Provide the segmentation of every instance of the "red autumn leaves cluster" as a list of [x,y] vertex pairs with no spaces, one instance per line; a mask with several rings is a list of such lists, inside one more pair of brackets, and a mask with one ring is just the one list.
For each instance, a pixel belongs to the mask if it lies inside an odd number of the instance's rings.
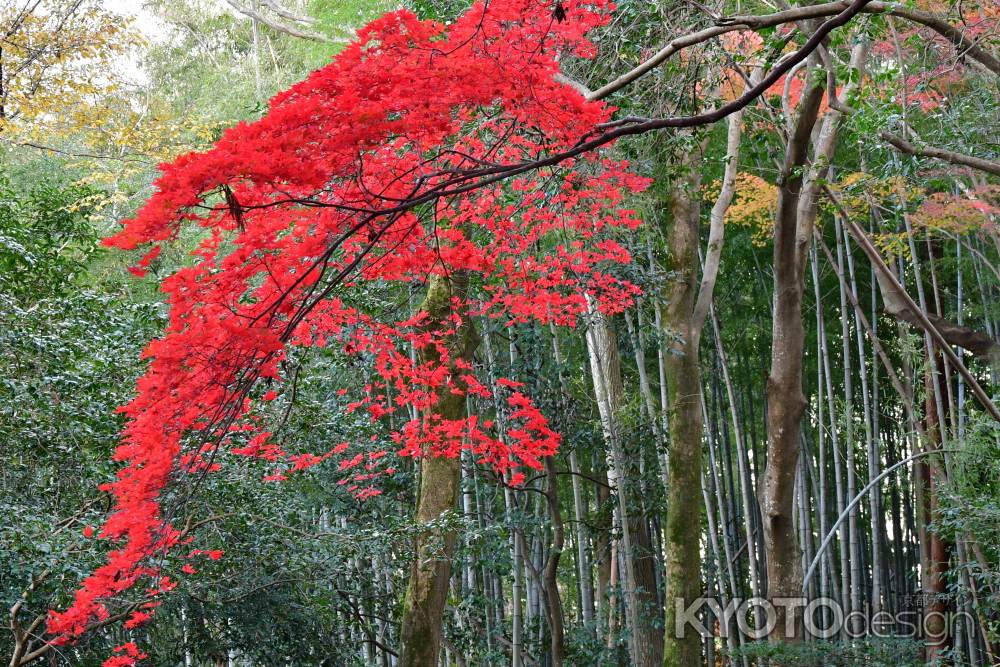
[[[496,0],[474,6],[448,27],[398,10],[371,23],[331,64],[274,98],[262,119],[232,127],[208,152],[188,154],[165,166],[148,203],[106,244],[127,250],[153,244],[133,272],[141,276],[183,226],[204,229],[192,263],[161,281],[171,309],[167,331],[144,352],[150,363],[133,401],[121,409],[128,421],[114,458],[123,464],[116,480],[104,486],[116,500],[113,513],[98,534],[114,545],[106,564],[85,579],[68,610],[50,613],[48,631],[69,642],[109,614],[104,601],[150,579],[150,598],[174,584],[150,563],[189,538],[170,526],[161,503],[169,482],[182,475],[210,473],[229,454],[263,458],[275,465],[272,480],[334,458],[347,486],[360,499],[378,494],[372,482],[391,460],[384,449],[366,450],[341,443],[326,453],[289,455],[269,434],[257,407],[280,397],[282,362],[290,346],[329,347],[366,360],[376,378],[362,387],[345,387],[354,410],[365,410],[375,422],[395,413],[408,416],[390,438],[400,456],[458,456],[463,448],[515,482],[557,449],[560,438],[517,381],[505,380],[495,389],[506,403],[510,423],[502,439],[488,419],[443,420],[428,416],[444,391],[492,397],[469,362],[449,358],[447,342],[465,317],[495,318],[506,324],[532,322],[572,325],[592,302],[610,313],[627,305],[638,288],[613,276],[613,267],[631,260],[612,232],[640,224],[623,199],[647,184],[624,164],[594,156],[473,189],[447,191],[456,174],[500,164],[518,164],[566,149],[610,116],[609,108],[554,80],[561,58],[591,54],[586,32],[604,23],[611,8],[607,0],[564,1],[568,21],[554,20],[552,3],[542,0]],[[458,271],[470,275],[470,295],[451,304],[455,321],[430,329],[422,312],[400,320],[352,306],[332,294],[349,282],[425,284],[430,276]],[[438,187],[445,195],[411,207],[406,202]],[[105,664],[117,665],[139,656],[126,646]],[[267,380],[272,388],[256,400],[258,380]],[[429,345],[437,348],[434,355],[410,355]],[[153,610],[148,606],[134,622],[144,621]],[[412,407],[426,416],[411,421]]]

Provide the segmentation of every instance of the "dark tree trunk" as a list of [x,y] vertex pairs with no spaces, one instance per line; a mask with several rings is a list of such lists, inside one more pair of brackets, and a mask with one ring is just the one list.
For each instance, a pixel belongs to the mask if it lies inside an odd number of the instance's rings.
[[[774,284],[771,365],[767,386],[768,455],[760,497],[767,567],[768,597],[773,600],[798,597],[801,592],[801,555],[793,521],[796,471],[800,447],[800,422],[806,404],[802,386],[802,365],[805,337],[802,315],[805,264],[811,229],[801,230],[799,207],[803,179],[801,174],[824,89],[813,84],[801,101],[788,143],[779,182],[780,186],[774,232]],[[776,607],[777,621],[771,634],[773,640],[796,639],[800,631],[794,617],[786,624],[785,608],[779,603]]]

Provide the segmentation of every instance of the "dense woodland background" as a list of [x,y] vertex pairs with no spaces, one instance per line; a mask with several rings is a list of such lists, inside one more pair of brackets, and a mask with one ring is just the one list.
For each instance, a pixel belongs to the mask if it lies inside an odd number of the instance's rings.
[[[437,524],[456,538],[441,634],[440,665],[819,665],[1000,664],[1000,425],[975,395],[970,379],[994,396],[1000,336],[1000,36],[1000,13],[993,2],[921,0],[860,14],[746,109],[710,125],[625,137],[610,150],[654,183],[630,202],[645,222],[637,231],[618,233],[634,262],[614,269],[644,289],[633,306],[610,318],[595,311],[572,328],[482,319],[474,363],[487,376],[517,378],[562,435],[560,451],[518,487],[465,456],[458,502]],[[116,473],[111,456],[124,421],[115,409],[129,400],[144,366],[140,351],[164,329],[166,308],[156,282],[188,262],[199,233],[185,231],[138,278],[125,270],[143,255],[99,246],[150,194],[158,163],[212,144],[227,126],[263,115],[268,98],[328,62],[362,24],[397,6],[378,0],[157,0],[113,5],[95,0],[2,0],[0,14],[0,596],[5,618],[0,651],[12,664],[98,665],[124,642],[136,641],[154,665],[395,665],[415,535],[427,527],[414,523],[419,462],[404,457],[378,483],[381,495],[360,500],[346,489],[336,465],[318,465],[281,483],[263,481],[267,466],[240,458],[205,478],[184,514],[200,549],[225,553],[197,562],[198,575],[175,574],[178,583],[146,625],[101,624],[74,645],[53,646],[44,639],[44,614],[67,605],[80,579],[101,563],[107,544],[87,537],[111,506],[98,487]],[[624,116],[688,115],[733,99],[762,76],[762,63],[802,44],[818,24],[804,20],[696,43],[606,99]],[[796,591],[823,538],[835,533],[805,591],[851,609],[892,614],[882,637],[848,628],[825,641],[755,641],[746,630],[705,618],[713,636],[672,642],[673,580],[720,602]],[[722,16],[773,14],[787,3],[621,0],[609,24],[596,31],[597,58],[563,63],[564,76],[595,91],[678,38],[714,26]],[[384,427],[348,410],[337,389],[366,383],[372,368],[334,351],[313,349],[291,356],[287,391],[268,409],[290,451],[324,451],[338,441],[385,438]],[[423,299],[420,286],[362,282],[342,287],[352,304],[405,318]],[[772,359],[773,336],[795,330],[786,298],[797,281],[801,292],[803,413],[796,415],[795,371]],[[713,298],[696,307],[704,257],[715,257],[709,231],[725,232]],[[462,0],[416,0],[406,5],[422,17],[448,20],[467,8]],[[907,636],[900,612],[949,622],[937,637]],[[470,396],[466,410],[503,424],[507,404]],[[907,304],[863,247],[867,241],[916,304]],[[897,467],[849,509],[847,504],[874,479],[911,456],[942,450]],[[778,205],[794,186],[805,192],[798,213]],[[784,531],[767,529],[785,493]],[[951,342],[952,357],[922,323],[926,318]]]

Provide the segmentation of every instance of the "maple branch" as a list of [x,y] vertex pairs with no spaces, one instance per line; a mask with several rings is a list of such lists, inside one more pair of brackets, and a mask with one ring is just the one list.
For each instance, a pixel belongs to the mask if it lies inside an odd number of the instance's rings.
[[[682,50],[730,32],[744,30],[758,30],[794,22],[838,14],[851,6],[847,0],[840,0],[836,2],[793,8],[765,15],[741,15],[718,18],[715,25],[671,40],[652,56],[631,70],[594,91],[582,92],[588,90],[582,84],[564,77],[560,80],[580,90],[588,100],[600,100],[622,89],[643,76]],[[872,0],[861,11],[865,13],[888,14],[906,19],[932,29],[950,41],[963,55],[967,55],[1000,76],[1000,60],[986,49],[945,20],[928,13],[877,0]]]
[[[929,13],[880,0],[873,0],[861,11],[873,14],[886,14],[902,18],[934,30],[954,45],[962,55],[969,56],[1000,77],[1000,59],[962,31],[941,18]],[[730,27],[735,30],[748,29],[756,30],[790,22],[822,17],[836,14],[848,6],[847,0],[840,0],[835,2],[792,8],[764,16],[744,15],[722,18],[716,23],[720,26]]]
[[535,170],[556,165],[611,143],[622,137],[638,135],[662,129],[695,127],[713,124],[750,105],[778,80],[812,53],[833,30],[846,24],[873,0],[854,0],[843,11],[821,24],[805,43],[778,63],[767,75],[737,98],[715,109],[689,116],[675,116],[656,118],[626,117],[600,127],[607,131],[588,138],[587,134],[572,148],[536,160],[454,171],[452,177],[422,192],[400,200],[393,206],[380,209],[369,209],[326,202],[310,198],[293,198],[271,201],[263,205],[247,206],[246,210],[295,203],[308,206],[335,208],[378,217],[398,214],[424,204],[447,197],[462,194]]
[[[83,633],[88,633],[118,622],[125,619],[143,603],[137,602],[132,604],[129,608],[122,612],[112,615],[105,619],[91,623],[84,629]],[[46,655],[57,646],[51,640],[47,640],[38,648],[26,654],[16,663],[11,663],[16,667],[22,667]]]
[[321,34],[301,29],[271,20],[252,8],[243,6],[234,0],[226,0],[226,2],[238,12],[267,26],[275,30],[295,37],[328,43],[333,43],[335,40]]
[[1000,163],[931,146],[924,145],[918,146],[897,135],[892,134],[886,131],[881,131],[880,137],[903,153],[910,155],[934,158],[958,165],[966,166],[995,175],[1000,176]]

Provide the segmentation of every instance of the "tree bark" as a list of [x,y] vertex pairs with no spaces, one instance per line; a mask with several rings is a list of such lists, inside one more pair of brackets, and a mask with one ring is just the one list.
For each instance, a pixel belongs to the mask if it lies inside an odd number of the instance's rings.
[[[767,384],[767,405],[768,455],[760,497],[767,561],[768,595],[772,600],[798,597],[801,589],[801,557],[793,523],[795,480],[799,452],[800,424],[806,403],[802,387],[802,365],[805,337],[802,315],[806,250],[811,230],[800,230],[798,209],[803,180],[801,170],[806,161],[810,138],[824,93],[822,85],[810,84],[802,99],[790,134],[782,167],[774,232],[774,283],[771,366]],[[772,640],[798,639],[800,631],[794,616],[788,623],[785,608],[779,604],[776,608],[777,621],[770,635]]]
[[[442,635],[443,614],[451,573],[451,561],[456,538],[455,532],[433,526],[414,538],[413,550],[414,556],[404,603],[400,634],[401,649],[399,667],[425,667],[437,664]],[[448,512],[456,507],[460,486],[461,459],[438,457],[426,454],[421,461],[420,483],[415,520],[418,526],[438,521]],[[451,326],[453,297],[464,298],[468,278],[459,272],[446,277],[437,275],[431,277],[425,299],[419,310],[429,314],[425,326],[430,330]],[[479,339],[467,312],[460,315],[462,323],[447,344],[451,358],[470,362]],[[427,412],[425,419],[459,420],[466,416],[466,396],[451,391],[446,387],[441,390],[432,409]],[[422,362],[442,362],[441,355],[435,346],[427,346],[418,351]],[[457,372],[451,375],[456,378],[461,374]]]
[[554,458],[550,456],[545,458],[546,482],[545,494],[548,502],[550,518],[552,525],[552,538],[551,547],[543,573],[543,581],[550,635],[551,663],[553,667],[562,667],[564,658],[564,620],[562,602],[557,579],[558,567],[564,546],[564,528],[559,501],[557,477]]
[[593,382],[605,438],[608,446],[608,481],[617,498],[616,512],[624,556],[623,566],[626,621],[629,625],[632,661],[635,667],[656,667],[662,662],[663,636],[653,618],[653,613],[659,606],[656,590],[655,565],[645,517],[634,512],[633,498],[637,498],[638,484],[635,479],[638,467],[626,453],[623,445],[620,415],[622,388],[620,355],[612,326],[605,316],[595,308],[591,308],[586,336]]
[[669,414],[668,494],[665,546],[666,611],[664,665],[668,667],[695,667],[701,663],[701,638],[694,628],[677,627],[679,606],[681,613],[702,595],[700,543],[703,498],[701,484],[702,456],[702,419],[699,352],[700,330],[692,318],[698,287],[698,269],[700,174],[693,149],[685,160],[686,174],[677,180],[670,197],[670,222],[667,230],[668,252],[668,269],[672,276],[667,291],[664,325],[673,337],[671,353],[665,356]]

